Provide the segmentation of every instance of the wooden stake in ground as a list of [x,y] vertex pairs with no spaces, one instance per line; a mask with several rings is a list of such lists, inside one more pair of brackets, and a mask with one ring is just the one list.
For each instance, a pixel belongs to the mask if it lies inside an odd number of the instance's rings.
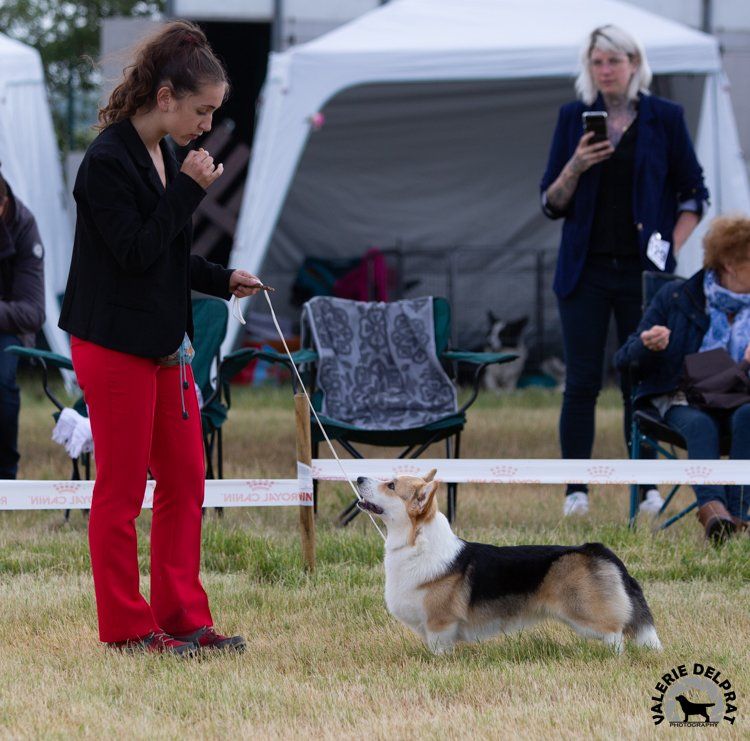
[[[294,394],[296,433],[296,449],[298,465],[298,478],[312,482],[311,476],[300,476],[300,471],[305,465],[310,472],[312,460],[310,422],[310,412],[307,400],[303,393]],[[302,552],[305,568],[311,572],[315,567],[315,531],[314,510],[313,506],[299,506],[299,512]]]

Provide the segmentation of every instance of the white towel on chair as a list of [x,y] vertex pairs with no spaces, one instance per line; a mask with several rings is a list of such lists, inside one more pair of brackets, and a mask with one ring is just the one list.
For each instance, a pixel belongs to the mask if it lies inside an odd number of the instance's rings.
[[69,456],[74,459],[79,457],[83,453],[93,452],[93,441],[89,419],[81,415],[72,408],[64,408],[61,412],[56,425],[52,433],[52,440],[64,446]]
[[52,432],[52,440],[64,446],[70,439],[77,424],[77,420],[81,415],[71,408],[64,408],[60,413],[56,424]]

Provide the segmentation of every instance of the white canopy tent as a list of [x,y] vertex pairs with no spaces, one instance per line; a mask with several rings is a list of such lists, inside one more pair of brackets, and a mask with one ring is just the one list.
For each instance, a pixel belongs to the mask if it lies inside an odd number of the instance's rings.
[[[596,26],[614,22],[642,40],[657,80],[655,90],[684,104],[712,197],[709,215],[735,209],[750,211],[750,193],[716,39],[626,3],[609,0],[395,0],[312,42],[272,56],[260,106],[252,160],[230,263],[260,273],[266,282],[285,288],[305,255],[361,255],[368,245],[445,245],[503,245],[510,257],[543,245],[556,249],[560,224],[544,220],[538,206],[538,185],[545,163],[558,106],[573,97],[572,79],[577,72],[579,53],[588,32]],[[477,253],[473,276],[483,276],[488,286],[479,292],[476,280],[466,285],[461,295],[482,295],[482,306],[502,298],[504,267],[496,248]],[[699,233],[681,253],[680,271],[689,275],[701,262]],[[223,350],[232,349],[238,326],[232,322]],[[321,130],[313,130],[312,117],[322,111],[326,120]]]
[[69,356],[69,346],[66,334],[58,328],[59,308],[57,296],[64,291],[72,244],[72,230],[66,207],[61,165],[49,108],[41,59],[36,50],[0,34],[0,159],[3,175],[15,193],[29,208],[35,216],[45,249],[45,279],[46,319],[44,331],[51,350]]

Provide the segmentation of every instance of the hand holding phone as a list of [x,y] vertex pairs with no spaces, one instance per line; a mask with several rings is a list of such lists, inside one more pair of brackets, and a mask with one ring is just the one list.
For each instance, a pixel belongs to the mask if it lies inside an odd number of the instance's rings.
[[614,147],[607,137],[606,122],[606,112],[583,112],[582,118],[585,131],[578,144],[567,166],[571,174],[577,177],[594,165],[602,162],[610,157],[614,151]]
[[604,111],[587,111],[582,114],[582,120],[585,133],[593,133],[593,138],[592,136],[588,143],[600,143],[608,140],[607,130],[607,113]]

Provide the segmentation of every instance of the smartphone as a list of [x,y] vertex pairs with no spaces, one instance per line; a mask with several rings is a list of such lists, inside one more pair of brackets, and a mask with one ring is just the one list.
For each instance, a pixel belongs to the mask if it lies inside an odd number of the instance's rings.
[[604,111],[590,111],[582,113],[582,120],[585,133],[593,132],[595,134],[589,143],[597,143],[607,141],[607,113]]

